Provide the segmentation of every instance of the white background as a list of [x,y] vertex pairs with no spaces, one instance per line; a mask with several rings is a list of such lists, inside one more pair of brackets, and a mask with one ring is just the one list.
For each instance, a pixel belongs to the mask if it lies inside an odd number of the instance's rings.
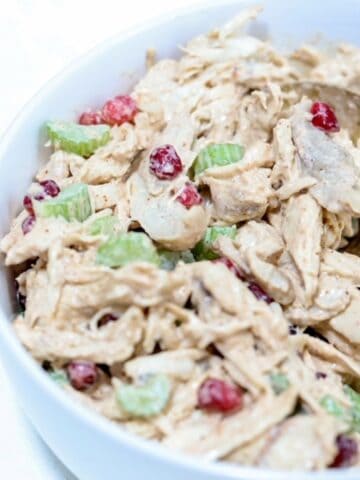
[[[193,4],[195,0],[19,0],[0,0],[0,135],[4,133],[7,126],[28,99],[51,77],[70,61],[101,41],[128,27],[174,8]],[[30,426],[17,405],[6,377],[6,365],[0,366],[0,479],[9,480],[70,480],[74,479],[49,451]]]

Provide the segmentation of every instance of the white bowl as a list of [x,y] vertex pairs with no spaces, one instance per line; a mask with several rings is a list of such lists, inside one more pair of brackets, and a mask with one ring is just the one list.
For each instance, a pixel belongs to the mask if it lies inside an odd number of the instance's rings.
[[[219,463],[204,463],[165,449],[159,445],[125,433],[118,427],[76,404],[51,381],[20,345],[10,324],[13,313],[12,290],[4,267],[0,276],[1,299],[0,322],[0,354],[21,405],[40,434],[59,458],[82,480],[112,480],[120,477],[127,480],[153,479],[160,480],[220,480],[232,479],[282,480],[289,479],[289,473],[273,472]],[[144,56],[146,48],[155,47],[161,57],[178,55],[177,47],[195,35],[228,20],[243,7],[255,3],[230,0],[188,9],[151,22],[105,43],[74,63],[39,92],[18,117],[2,140],[0,147],[0,236],[8,230],[11,219],[19,208],[23,196],[40,161],[45,159],[49,152],[42,147],[44,139],[39,132],[44,122],[49,119],[72,118],[86,107],[101,104],[108,96],[129,90],[133,84],[144,72]],[[300,42],[320,32],[333,39],[360,43],[358,22],[360,17],[360,2],[356,0],[331,1],[279,0],[263,0],[266,9],[259,23],[269,25],[271,36],[279,43]],[[315,473],[292,473],[293,480],[325,479],[360,479],[360,470],[346,470]]]

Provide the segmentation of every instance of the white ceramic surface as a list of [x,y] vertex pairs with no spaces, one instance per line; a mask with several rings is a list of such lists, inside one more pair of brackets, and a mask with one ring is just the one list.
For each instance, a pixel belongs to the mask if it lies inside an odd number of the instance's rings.
[[[222,480],[231,479],[284,480],[289,478],[289,474],[220,464],[203,463],[164,449],[160,446],[126,434],[114,425],[75,404],[55,385],[47,377],[20,345],[13,333],[10,322],[13,308],[6,272],[2,269],[0,278],[1,298],[0,323],[0,354],[13,384],[17,397],[22,401],[24,409],[41,435],[64,463],[82,480],[112,480],[120,477],[127,480],[139,480],[145,478],[160,480]],[[100,46],[78,61],[43,88],[23,111],[6,134],[0,145],[0,235],[6,232],[11,219],[19,208],[22,197],[34,173],[49,152],[41,146],[44,140],[41,127],[48,118],[71,118],[85,107],[100,104],[111,95],[128,89],[143,72],[144,52],[147,47],[155,47],[161,57],[178,55],[176,47],[198,33],[227,20],[243,6],[255,2],[223,1],[171,15],[133,30]],[[302,0],[283,1],[279,0],[264,0],[266,9],[259,22],[268,25],[271,36],[281,44],[299,41],[320,32],[336,40],[345,40],[360,44],[358,21],[360,17],[360,3],[356,0],[310,2]],[[322,472],[315,474],[296,473],[290,477],[298,480],[316,479],[331,480],[360,479],[359,471],[350,470],[343,472]]]

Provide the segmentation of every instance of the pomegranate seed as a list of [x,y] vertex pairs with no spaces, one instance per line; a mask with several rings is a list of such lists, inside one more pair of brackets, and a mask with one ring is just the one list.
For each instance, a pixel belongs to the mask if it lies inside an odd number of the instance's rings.
[[22,230],[24,235],[25,235],[31,231],[35,225],[36,219],[34,215],[28,215],[30,216],[26,217],[22,224]]
[[315,102],[311,108],[311,112],[313,115],[312,124],[316,127],[327,132],[339,132],[340,128],[336,115],[334,111],[328,104],[321,102]]
[[243,404],[243,393],[241,389],[236,386],[219,379],[209,378],[202,383],[198,392],[198,404],[199,408],[213,410],[215,411],[228,412],[233,410],[242,408]]
[[244,273],[241,268],[237,266],[235,262],[234,262],[230,259],[226,257],[221,257],[219,258],[214,260],[214,263],[221,263],[225,265],[230,271],[240,279],[244,281],[246,278]]
[[188,209],[195,205],[198,205],[202,203],[202,198],[196,187],[192,183],[188,182],[187,182],[176,199],[183,205]]
[[97,324],[99,328],[109,323],[110,322],[116,321],[118,318],[118,317],[111,313],[109,313],[104,315],[98,320],[98,324]]
[[83,112],[79,118],[79,124],[84,125],[97,125],[103,123],[103,121],[100,112]]
[[67,372],[71,385],[77,390],[83,391],[95,384],[98,378],[98,371],[96,366],[94,362],[88,361],[71,361],[67,366]]
[[173,179],[177,176],[182,172],[183,168],[182,162],[175,149],[172,145],[164,145],[154,149],[150,155],[150,170],[157,178],[167,180]]
[[348,467],[354,464],[357,458],[358,452],[358,447],[357,442],[353,439],[344,435],[338,435],[336,439],[336,443],[338,450],[337,454],[333,462],[330,466],[330,468],[341,468]]
[[53,180],[44,180],[46,181],[41,181],[40,184],[44,189],[45,194],[48,196],[52,197],[56,197],[60,192],[60,188],[57,183]]
[[253,293],[258,300],[260,300],[264,301],[269,304],[270,304],[274,301],[258,284],[254,282],[250,282],[248,286],[249,290]]
[[32,216],[36,215],[34,213],[32,200],[30,196],[28,195],[26,195],[23,200],[23,205],[26,211]]
[[102,109],[102,118],[104,122],[110,125],[120,125],[126,122],[133,122],[134,118],[138,111],[137,105],[135,101],[131,96],[127,95],[120,95],[122,96],[117,96],[113,99],[106,102]]

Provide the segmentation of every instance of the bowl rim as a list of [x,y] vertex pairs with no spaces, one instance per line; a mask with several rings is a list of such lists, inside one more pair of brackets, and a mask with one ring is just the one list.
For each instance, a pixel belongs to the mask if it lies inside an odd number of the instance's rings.
[[[174,467],[178,466],[187,469],[190,474],[208,474],[211,479],[215,475],[220,475],[225,479],[238,479],[242,477],[248,480],[288,480],[290,475],[295,475],[297,480],[319,480],[325,476],[329,480],[358,480],[360,470],[356,468],[334,471],[328,470],[316,472],[306,472],[302,470],[292,471],[282,471],[232,464],[225,462],[213,462],[203,461],[164,446],[154,441],[147,440],[137,435],[125,431],[106,418],[85,407],[79,402],[73,402],[70,396],[53,382],[45,373],[40,366],[25,349],[17,338],[11,322],[0,308],[1,340],[12,352],[22,370],[36,383],[39,389],[43,389],[61,408],[77,416],[92,429],[98,430],[119,444],[125,443],[139,454],[145,454],[154,458],[160,462],[172,463]],[[116,45],[130,41],[142,32],[163,24],[175,16],[186,16],[203,13],[209,9],[239,7],[240,10],[250,5],[259,5],[257,0],[222,0],[220,5],[218,0],[202,0],[192,5],[174,9],[161,15],[156,15],[119,32],[104,40],[73,60],[44,83],[15,116],[0,138],[0,162],[5,160],[7,150],[17,137],[17,133],[26,120],[42,101],[43,97],[55,90],[59,89],[66,78]],[[1,358],[2,363],[6,366],[6,360]],[[262,4],[266,6],[267,0],[262,0]]]

